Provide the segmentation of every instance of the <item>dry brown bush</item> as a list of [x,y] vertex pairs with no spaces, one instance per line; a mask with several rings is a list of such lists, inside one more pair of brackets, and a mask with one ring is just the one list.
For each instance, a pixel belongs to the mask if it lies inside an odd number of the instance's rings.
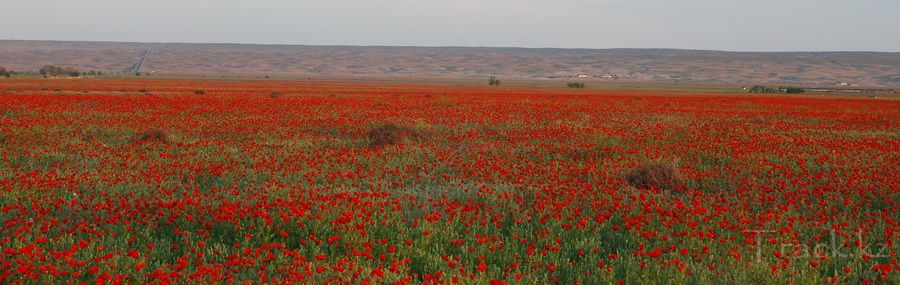
[[413,140],[416,140],[422,137],[422,133],[414,127],[389,122],[375,127],[368,131],[369,145],[370,147],[374,147],[386,145],[391,145],[407,143]]
[[681,175],[675,162],[645,162],[624,174],[624,176],[629,185],[639,189],[649,189],[653,188],[661,190],[670,191],[676,190],[685,183]]
[[171,142],[168,135],[165,131],[158,129],[149,129],[143,133],[138,137],[136,141],[140,143],[156,142],[159,143],[169,143]]

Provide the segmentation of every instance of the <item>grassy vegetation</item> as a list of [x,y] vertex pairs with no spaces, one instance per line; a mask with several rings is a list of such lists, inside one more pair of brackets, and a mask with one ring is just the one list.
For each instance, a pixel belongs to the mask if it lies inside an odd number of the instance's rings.
[[556,83],[553,88],[525,87],[504,80],[503,87],[440,84],[197,80],[145,79],[64,80],[12,79],[0,99],[0,246],[0,283],[132,282],[263,283],[426,283],[430,281],[529,284],[564,283],[609,284],[728,283],[743,284],[896,283],[900,277],[896,263],[898,194],[897,163],[900,104],[894,100],[733,95],[678,91],[585,88],[576,92]]

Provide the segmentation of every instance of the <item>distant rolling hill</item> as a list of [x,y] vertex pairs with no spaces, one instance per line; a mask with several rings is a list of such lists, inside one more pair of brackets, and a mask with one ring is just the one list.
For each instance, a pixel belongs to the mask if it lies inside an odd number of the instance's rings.
[[157,74],[311,76],[328,76],[454,78],[475,78],[495,75],[503,79],[534,79],[591,80],[653,82],[688,82],[753,84],[835,85],[842,82],[867,87],[900,87],[900,53],[852,52],[734,52],[660,49],[549,49],[460,47],[381,47],[212,44],[32,41],[0,41],[0,65],[12,70],[34,71],[47,64],[75,67],[82,70],[97,70],[109,72],[132,72],[140,64],[140,72]]

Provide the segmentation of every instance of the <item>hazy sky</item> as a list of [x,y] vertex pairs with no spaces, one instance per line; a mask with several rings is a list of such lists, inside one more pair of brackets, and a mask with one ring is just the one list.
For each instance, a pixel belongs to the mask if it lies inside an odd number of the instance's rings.
[[839,50],[900,51],[900,0],[462,0],[447,1],[429,0],[122,0],[0,0],[0,39],[133,41],[150,42],[208,42],[327,45],[490,46],[590,48],[677,48],[752,51],[834,51]]

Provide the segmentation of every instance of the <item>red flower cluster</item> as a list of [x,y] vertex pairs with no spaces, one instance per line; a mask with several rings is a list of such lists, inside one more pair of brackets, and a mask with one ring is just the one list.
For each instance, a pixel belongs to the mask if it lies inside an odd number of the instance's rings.
[[[405,83],[236,82],[175,80],[58,80],[14,79],[0,87],[0,283],[332,283],[627,284],[661,281],[678,283],[895,282],[900,278],[896,244],[900,238],[900,101],[856,98],[752,97],[702,92],[511,87],[495,88]],[[632,188],[622,174],[648,160],[674,161],[684,182],[677,191]],[[388,121],[414,128],[421,137],[404,143],[370,147],[368,131]],[[134,139],[150,129],[166,139],[166,143],[140,143]]]

